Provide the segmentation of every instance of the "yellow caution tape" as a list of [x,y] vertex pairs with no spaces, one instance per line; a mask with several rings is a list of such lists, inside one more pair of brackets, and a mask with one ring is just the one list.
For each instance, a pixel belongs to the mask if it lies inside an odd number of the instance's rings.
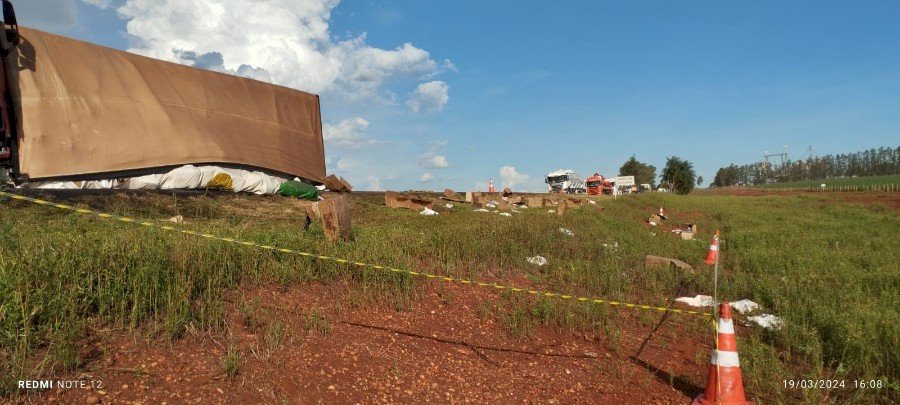
[[279,252],[299,255],[316,259],[354,265],[360,267],[370,267],[374,269],[445,281],[522,293],[527,293],[532,295],[599,304],[604,304],[636,309],[696,315],[707,317],[711,314],[697,311],[645,305],[568,294],[515,287],[492,283],[401,269],[323,255],[266,245],[203,233],[150,222],[137,220],[129,217],[90,210],[0,191],[0,195],[14,199],[71,211],[83,214],[92,215],[102,218],[109,218],[124,222],[134,223],[153,228],[222,241]]

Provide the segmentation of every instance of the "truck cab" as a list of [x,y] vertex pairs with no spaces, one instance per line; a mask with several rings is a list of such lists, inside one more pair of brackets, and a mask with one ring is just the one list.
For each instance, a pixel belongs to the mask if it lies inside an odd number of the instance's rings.
[[608,179],[598,173],[594,173],[592,176],[586,179],[586,186],[587,194],[592,195],[611,195],[612,193],[613,183]]
[[549,188],[549,192],[554,193],[579,194],[585,193],[586,191],[584,182],[577,173],[572,170],[562,169],[548,173],[545,179],[545,183],[547,183]]

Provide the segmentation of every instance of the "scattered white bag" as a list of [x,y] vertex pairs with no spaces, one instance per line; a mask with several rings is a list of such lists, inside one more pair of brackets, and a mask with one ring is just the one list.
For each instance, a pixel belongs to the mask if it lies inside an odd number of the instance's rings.
[[711,307],[715,304],[712,297],[707,295],[697,295],[694,297],[680,297],[675,299],[675,301],[685,303],[693,307]]
[[492,203],[488,203],[487,205],[486,203],[486,207],[491,208],[496,208],[497,206],[497,205]]
[[452,204],[448,203],[444,205],[446,209],[451,209],[455,206]]
[[50,181],[46,182],[41,182],[31,183],[27,186],[30,188],[45,189],[79,189],[80,187],[75,182],[69,181]]
[[419,213],[422,215],[432,216],[433,215],[438,215],[438,213],[437,212],[426,207]]
[[163,175],[159,174],[152,174],[129,178],[125,180],[125,188],[132,190],[148,190],[159,189]]
[[751,312],[756,309],[760,306],[758,304],[748,299],[742,299],[742,300],[731,302],[730,306],[738,312],[744,314]]
[[479,208],[474,210],[476,212],[491,212],[488,210],[483,208]]
[[596,201],[592,200],[588,200],[589,203],[592,204],[597,204]]
[[163,174],[160,180],[159,188],[164,190],[171,189],[195,189],[201,187],[202,174],[198,168],[192,165],[185,165],[172,170],[167,173]]
[[552,209],[548,210],[548,213],[552,213],[550,214],[556,213],[556,211]]
[[498,215],[510,217],[513,216],[509,213],[503,212]]
[[118,189],[124,187],[124,181],[117,179],[110,180],[100,180],[86,181],[82,182],[81,187],[83,189]]
[[766,329],[780,329],[783,325],[783,320],[776,316],[769,314],[763,314],[761,315],[748,317],[748,320]]
[[544,266],[548,264],[548,260],[545,258],[541,256],[532,256],[534,257],[529,257],[525,260],[529,263],[539,266]]
[[257,171],[251,172],[240,170],[242,172],[243,178],[239,188],[234,175],[232,175],[234,190],[236,192],[247,192],[259,195],[266,195],[275,194],[281,185],[286,180],[264,174],[266,173]]
[[570,237],[574,237],[574,232],[568,229],[564,228],[559,228],[559,232],[563,233],[565,235]]

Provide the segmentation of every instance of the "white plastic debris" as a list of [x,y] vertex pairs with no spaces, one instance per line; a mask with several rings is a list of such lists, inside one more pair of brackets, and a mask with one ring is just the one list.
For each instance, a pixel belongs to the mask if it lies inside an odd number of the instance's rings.
[[427,215],[429,216],[434,215],[438,215],[438,213],[437,212],[426,207],[419,213],[422,215]]
[[766,329],[780,329],[783,324],[783,320],[776,316],[769,314],[763,314],[761,315],[748,317],[748,320]]
[[497,213],[501,211],[498,210],[493,210],[490,212]]
[[748,299],[742,299],[742,300],[731,302],[730,305],[733,309],[742,314],[745,314],[751,312],[756,309],[760,306],[758,304]]
[[498,215],[510,217],[512,216],[512,214],[505,212],[503,212]]
[[517,204],[516,207],[520,209],[525,209],[530,208],[527,205],[523,204]]
[[444,205],[446,209],[451,209],[455,206],[452,204],[448,203]]
[[183,223],[184,221],[184,220],[183,216],[180,215],[176,215],[168,219],[168,221],[176,223]]
[[489,210],[483,208],[479,208],[472,211],[479,212],[489,212]]
[[496,206],[499,205],[499,202],[495,200],[490,200],[488,203],[488,205],[492,205]]
[[550,214],[556,213],[556,211],[552,209],[548,210],[548,213],[552,213]]
[[693,307],[711,307],[715,304],[713,298],[707,295],[697,295],[694,297],[680,297],[675,299],[675,301],[685,303]]
[[657,226],[657,223],[653,221],[649,221],[648,223],[652,226]]
[[[323,184],[324,185],[320,185],[316,186],[316,188],[318,191],[322,191],[326,190],[327,187]],[[298,181],[300,180],[295,180]]]
[[601,245],[605,248],[612,249],[614,250],[618,248],[618,242],[614,242],[613,244],[603,244]]
[[530,263],[539,266],[544,266],[548,264],[548,260],[545,258],[541,256],[534,256],[532,257],[528,257],[527,259],[528,263]]
[[486,203],[486,207],[491,208],[496,208],[497,206],[497,205],[492,203],[488,203],[487,205]]
[[571,237],[575,236],[574,235],[574,232],[568,229],[564,228],[559,228],[559,231],[565,235]]
[[592,200],[588,200],[589,203],[592,204],[597,204],[596,201]]

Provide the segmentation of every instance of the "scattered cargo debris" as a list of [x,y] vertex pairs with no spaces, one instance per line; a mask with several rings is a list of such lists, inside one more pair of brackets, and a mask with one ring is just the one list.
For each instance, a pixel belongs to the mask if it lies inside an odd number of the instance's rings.
[[352,186],[342,177],[338,177],[332,174],[328,176],[324,179],[324,184],[328,190],[338,192],[348,192],[352,191]]
[[781,329],[783,325],[783,319],[771,314],[763,314],[761,315],[753,316],[746,318],[751,322],[757,324],[757,325],[766,329],[773,330]]
[[669,266],[673,266],[685,270],[693,271],[693,267],[683,261],[676,259],[657,256],[651,255],[645,255],[645,267]]
[[183,216],[179,215],[177,215],[168,219],[169,222],[178,223],[183,223],[184,221],[184,220]]
[[529,257],[526,259],[528,263],[533,264],[539,266],[544,266],[548,264],[548,260],[547,259],[543,257],[538,255],[538,256]]
[[711,307],[715,305],[715,303],[712,297],[707,295],[697,295],[694,297],[680,297],[675,299],[675,301],[685,303],[693,307]]
[[564,228],[559,228],[559,232],[565,235],[570,237],[574,237],[574,232],[568,229]]
[[328,240],[332,241],[340,239],[345,241],[349,239],[351,226],[350,205],[349,198],[346,193],[341,193],[335,196],[332,196],[322,201],[315,203],[322,220],[325,235]]
[[445,189],[441,198],[442,199],[446,200],[460,203],[464,203],[471,202],[470,193],[468,192],[466,193],[466,197],[464,197],[454,191],[450,189]]
[[759,308],[758,304],[748,299],[744,299],[733,302],[729,305],[738,312],[742,314],[746,314],[751,312]]
[[680,235],[682,240],[693,240],[694,235],[697,231],[695,224],[685,224],[680,228],[672,229],[672,232]]
[[392,191],[385,192],[385,205],[391,208],[404,208],[420,212],[425,208],[432,209],[433,207],[433,202],[428,200],[400,194]]
[[503,216],[511,217],[512,215],[511,213],[505,212],[501,212],[500,215]]
[[438,215],[438,212],[426,207],[427,208],[423,208],[423,210],[419,213],[422,215],[430,216],[434,215]]
[[293,181],[288,181],[281,184],[277,192],[279,195],[314,201],[318,201],[318,190],[316,187],[303,182],[291,180]]
[[530,208],[539,208],[544,206],[544,199],[541,197],[527,197],[526,200],[526,205]]
[[450,203],[447,203],[443,206],[448,209],[453,209],[454,207],[454,205]]

